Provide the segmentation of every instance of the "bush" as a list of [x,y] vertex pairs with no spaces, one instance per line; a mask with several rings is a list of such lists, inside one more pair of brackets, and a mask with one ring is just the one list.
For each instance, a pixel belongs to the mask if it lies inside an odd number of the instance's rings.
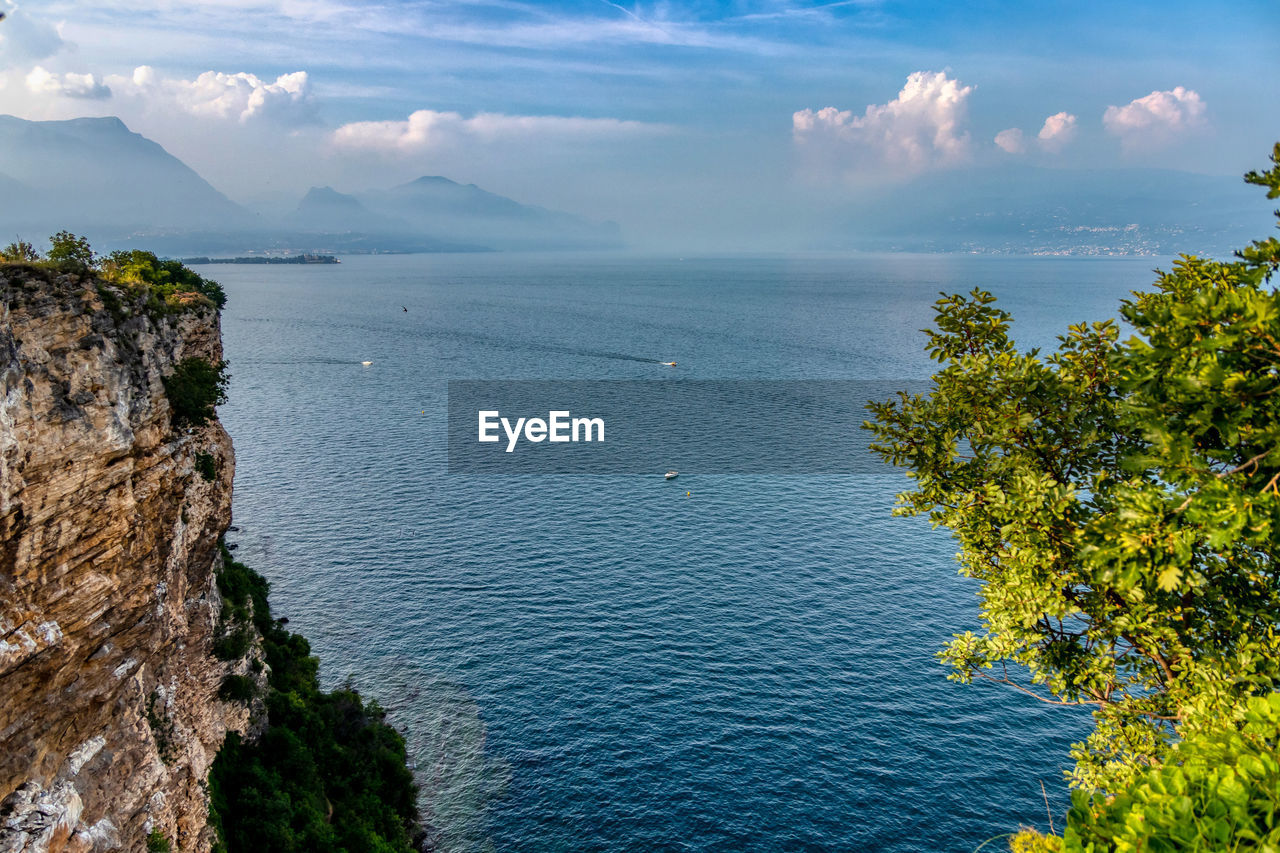
[[[246,625],[240,625],[233,628],[230,632],[218,637],[214,642],[212,649],[214,656],[220,660],[227,661],[239,660],[247,654],[252,644],[252,634]],[[226,630],[226,621],[218,625],[218,632],[220,633]]]
[[38,262],[42,258],[31,243],[18,240],[9,244],[0,250],[0,262],[21,263],[31,263]]
[[263,577],[233,558],[230,551],[223,544],[222,549],[223,564],[216,577],[217,586],[223,599],[222,619],[228,622],[256,627],[263,634],[272,627],[269,612],[268,596],[270,585]]
[[171,842],[157,829],[153,829],[149,834],[147,838],[147,853],[170,853],[171,849]]
[[101,264],[103,277],[114,283],[132,288],[145,288],[149,295],[150,307],[155,311],[165,311],[180,305],[180,295],[197,293],[218,309],[225,307],[226,294],[218,283],[205,278],[176,260],[163,260],[151,252],[140,250],[123,250],[110,253]]
[[271,615],[267,601],[268,584],[262,577],[234,559],[225,549],[217,583],[224,598],[224,616],[234,620],[251,620],[263,638],[263,649],[271,670],[268,681],[268,729],[257,743],[246,742],[236,733],[229,734],[210,771],[211,822],[220,839],[214,849],[226,853],[253,851],[348,853],[411,853],[418,838],[415,784],[405,762],[404,738],[385,722],[385,714],[376,703],[365,704],[355,690],[320,691],[317,664],[304,637],[288,632]]
[[218,694],[223,701],[248,703],[256,694],[256,684],[254,680],[246,676],[232,674],[225,677]]
[[214,417],[214,408],[226,401],[226,386],[229,379],[225,360],[214,364],[200,357],[188,357],[179,362],[170,376],[164,378],[163,383],[172,411],[174,425],[202,426]]
[[194,468],[205,481],[212,481],[216,479],[218,469],[216,460],[212,453],[205,452],[197,452],[195,455]]
[[1031,828],[1023,828],[1010,837],[1009,847],[1010,853],[1062,853],[1062,839],[1057,836],[1043,834]]

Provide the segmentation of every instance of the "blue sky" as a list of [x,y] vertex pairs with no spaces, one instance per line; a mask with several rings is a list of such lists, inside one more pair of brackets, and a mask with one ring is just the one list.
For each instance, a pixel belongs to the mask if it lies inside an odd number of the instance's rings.
[[219,0],[195,4],[165,0],[102,0],[93,4],[0,0],[9,17],[0,24],[0,111],[32,119],[114,114],[181,157],[237,201],[283,207],[313,184],[353,190],[439,173],[530,202],[618,220],[630,231],[657,242],[694,231],[750,244],[876,186],[936,171],[1029,164],[1055,168],[1163,167],[1226,175],[1258,165],[1280,133],[1280,28],[1273,3],[798,2],[670,3],[556,2],[350,2],[346,0]]

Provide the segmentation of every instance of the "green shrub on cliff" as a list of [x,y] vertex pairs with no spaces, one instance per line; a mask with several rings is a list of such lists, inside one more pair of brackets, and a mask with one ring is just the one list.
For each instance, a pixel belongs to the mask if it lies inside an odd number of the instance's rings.
[[411,853],[417,834],[416,788],[405,764],[405,744],[376,703],[365,703],[354,690],[320,691],[317,675],[318,665],[305,638],[284,629],[269,613],[267,581],[223,551],[224,567],[217,577],[229,620],[249,619],[263,638],[263,649],[271,670],[267,697],[268,727],[258,742],[245,742],[238,734],[229,734],[210,772],[211,820],[219,835],[218,849],[224,853],[259,851],[278,853]]
[[199,451],[195,453],[194,462],[194,470],[206,481],[213,481],[217,478],[218,468],[217,458],[212,454],[208,452]]
[[41,260],[41,256],[30,242],[17,240],[0,249],[0,262],[11,263],[34,263]]
[[232,674],[226,676],[220,686],[218,695],[223,701],[248,703],[256,696],[256,683],[251,677]]
[[229,378],[225,360],[214,364],[201,357],[189,357],[178,362],[171,374],[163,378],[163,385],[170,404],[174,425],[201,427],[215,416],[215,407],[226,401],[226,388]]
[[[146,312],[153,317],[206,305],[221,310],[226,304],[226,294],[217,282],[203,277],[177,260],[163,259],[151,252],[142,250],[119,250],[102,257],[96,255],[87,239],[64,230],[50,237],[51,249],[43,258],[31,243],[18,240],[0,249],[0,263],[34,264],[57,271],[85,274],[95,272],[101,280],[145,299]],[[119,296],[100,287],[103,298],[115,312],[120,312]]]
[[114,251],[105,257],[101,265],[103,277],[114,283],[136,288],[145,287],[156,304],[172,307],[181,304],[181,294],[197,294],[206,298],[218,309],[224,308],[226,301],[225,293],[217,282],[205,278],[176,260],[163,260],[151,252],[139,250]]

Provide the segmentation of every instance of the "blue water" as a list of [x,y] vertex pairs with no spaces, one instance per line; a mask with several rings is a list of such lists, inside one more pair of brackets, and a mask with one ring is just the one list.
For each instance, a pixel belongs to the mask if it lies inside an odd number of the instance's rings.
[[1025,346],[1048,346],[1068,322],[1114,316],[1119,298],[1150,281],[1152,260],[902,256],[812,259],[644,260],[608,257],[479,255],[355,257],[338,266],[206,267],[230,295],[222,326],[234,381],[222,414],[239,458],[234,506],[240,557],[270,578],[274,609],[311,640],[328,686],[350,681],[381,701],[406,729],[434,839],[444,851],[966,851],[1021,824],[1047,827],[1042,780],[1057,814],[1066,806],[1061,772],[1088,719],[997,688],[951,684],[933,656],[951,634],[976,625],[975,584],[958,576],[947,533],[889,515],[902,475],[829,476],[471,477],[445,473],[445,380],[452,378],[667,378],[651,360],[678,360],[680,377],[925,379],[932,368],[921,349],[936,294],[986,286],[1018,319],[1014,335]]

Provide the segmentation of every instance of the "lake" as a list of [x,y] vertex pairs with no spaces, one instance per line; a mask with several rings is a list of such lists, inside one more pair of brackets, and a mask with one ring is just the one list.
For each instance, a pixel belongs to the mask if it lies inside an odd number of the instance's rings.
[[199,268],[227,289],[222,329],[233,382],[221,413],[238,458],[234,504],[237,556],[271,580],[273,609],[313,643],[327,687],[349,681],[382,703],[406,732],[434,837],[441,851],[969,851],[1022,823],[1047,828],[1043,780],[1057,818],[1066,807],[1067,748],[1087,730],[1089,718],[995,687],[951,684],[934,656],[950,635],[977,625],[976,584],[957,576],[953,541],[921,520],[891,517],[895,494],[909,485],[900,471],[849,475],[722,475],[470,476],[446,471],[447,379],[669,379],[655,360],[677,360],[680,379],[916,379],[931,375],[923,334],[939,291],[991,290],[1014,316],[1019,345],[1049,347],[1070,322],[1111,317],[1129,290],[1149,285],[1156,259],[888,255],[863,257],[660,259],[611,255],[491,255],[352,256],[336,266],[216,266]]

